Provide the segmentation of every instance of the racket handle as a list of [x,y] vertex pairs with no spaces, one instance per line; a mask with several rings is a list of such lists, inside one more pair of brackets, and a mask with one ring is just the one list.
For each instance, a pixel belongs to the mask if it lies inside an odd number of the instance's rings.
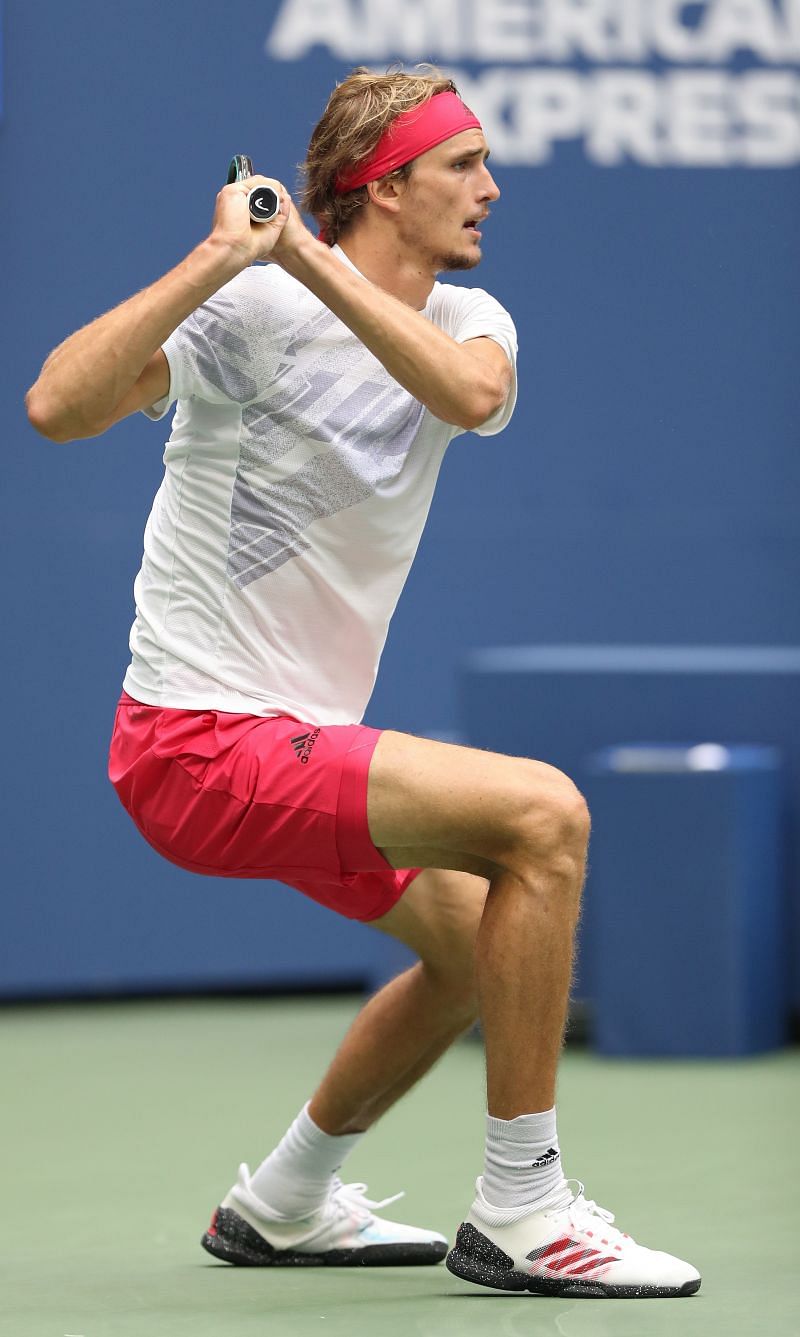
[[[260,223],[271,221],[278,214],[280,202],[278,195],[271,187],[257,186],[248,193],[248,208],[252,221]],[[252,160],[246,155],[235,155],[231,160],[228,171],[227,184],[247,179],[254,174]]]

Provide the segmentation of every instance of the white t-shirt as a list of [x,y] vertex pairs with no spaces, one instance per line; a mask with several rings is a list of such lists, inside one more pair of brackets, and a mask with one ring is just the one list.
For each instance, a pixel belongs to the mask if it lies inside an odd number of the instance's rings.
[[[165,474],[146,525],[143,562],[134,586],[136,617],[131,633],[132,660],[123,683],[128,694],[144,703],[184,709],[211,709],[262,716],[287,715],[315,724],[359,723],[369,701],[391,618],[418,546],[445,448],[463,430],[439,420],[399,384],[355,335],[309,291],[275,265],[246,269],[181,324],[163,345],[172,378],[168,396],[147,413],[157,420],[178,400],[164,456]],[[517,336],[509,314],[485,291],[435,283],[423,314],[460,343],[484,335],[496,340],[515,364]],[[505,405],[477,431],[482,435],[498,433],[511,417],[516,393],[515,384]]]

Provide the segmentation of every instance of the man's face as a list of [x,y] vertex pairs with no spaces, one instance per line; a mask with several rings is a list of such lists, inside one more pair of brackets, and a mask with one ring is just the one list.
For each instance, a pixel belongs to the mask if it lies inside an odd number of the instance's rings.
[[403,241],[413,247],[435,272],[474,268],[481,260],[481,224],[488,214],[490,203],[497,199],[500,193],[486,165],[489,152],[484,134],[480,129],[468,129],[421,155],[414,163],[404,191],[400,219],[400,235]]

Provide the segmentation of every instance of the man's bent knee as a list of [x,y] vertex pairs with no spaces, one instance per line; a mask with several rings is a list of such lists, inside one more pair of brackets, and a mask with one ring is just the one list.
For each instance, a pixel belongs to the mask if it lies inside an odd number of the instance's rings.
[[511,871],[516,871],[520,860],[525,867],[532,861],[537,865],[577,861],[580,865],[584,861],[590,833],[590,817],[586,800],[569,777],[552,767],[542,768],[540,763],[523,764],[520,776],[522,787],[516,796],[511,855],[515,866]]

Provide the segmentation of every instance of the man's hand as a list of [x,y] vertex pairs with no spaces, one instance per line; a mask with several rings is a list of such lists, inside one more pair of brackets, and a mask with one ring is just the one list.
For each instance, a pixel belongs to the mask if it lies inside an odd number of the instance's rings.
[[[212,228],[211,239],[228,247],[242,262],[242,268],[256,261],[264,261],[272,258],[272,252],[286,224],[293,206],[285,187],[278,181],[258,175],[224,186],[217,196]],[[255,223],[248,208],[248,198],[251,191],[258,185],[270,187],[278,196],[280,203],[278,214],[271,221]]]
[[[299,212],[287,194],[282,200],[281,209],[286,203],[288,216],[282,231],[276,241],[270,258],[288,272],[292,272],[291,265],[292,260],[298,258],[301,252],[308,246],[314,247],[321,245],[305,225]],[[325,250],[329,249],[326,245]]]

